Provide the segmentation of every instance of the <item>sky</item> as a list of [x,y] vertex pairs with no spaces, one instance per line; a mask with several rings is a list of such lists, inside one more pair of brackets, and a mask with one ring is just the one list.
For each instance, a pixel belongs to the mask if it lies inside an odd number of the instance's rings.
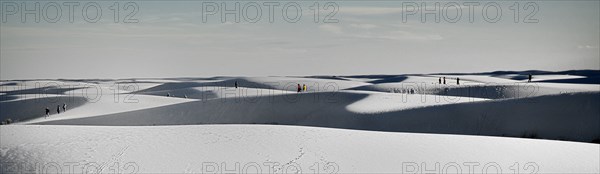
[[[278,76],[331,75],[480,72],[503,70],[543,70],[554,71],[578,69],[600,69],[600,1],[536,1],[529,4],[525,1],[476,2],[480,4],[468,4],[474,1],[311,1],[307,0],[299,1],[135,1],[131,3],[110,1],[82,1],[75,5],[66,3],[76,1],[1,1],[0,46],[0,79],[129,78],[203,77],[220,76]],[[39,12],[34,6],[39,3]]]

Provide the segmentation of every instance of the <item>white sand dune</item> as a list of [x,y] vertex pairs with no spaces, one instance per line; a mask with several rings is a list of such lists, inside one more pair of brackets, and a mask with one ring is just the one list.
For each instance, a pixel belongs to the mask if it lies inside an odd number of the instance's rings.
[[535,78],[532,78],[532,81],[536,81],[551,80],[555,80],[572,79],[585,78],[585,76],[571,75],[536,75]]
[[[540,82],[530,83],[523,82],[521,73],[512,78],[510,74],[445,75],[447,85],[437,85],[440,75],[385,75],[351,76],[271,77],[231,77],[103,80],[50,80],[4,81],[0,83],[0,119],[4,120],[10,118],[18,123],[0,126],[0,161],[15,164],[40,163],[63,164],[73,162],[83,165],[91,164],[104,172],[111,172],[111,164],[121,166],[135,163],[138,173],[179,173],[204,171],[203,164],[217,165],[217,169],[225,163],[228,169],[235,168],[235,162],[241,162],[240,170],[248,164],[259,164],[262,173],[274,170],[281,172],[291,165],[300,164],[303,173],[312,173],[316,162],[320,167],[336,165],[337,173],[416,173],[426,172],[439,162],[439,173],[460,168],[460,173],[468,172],[471,162],[479,163],[474,173],[484,173],[486,167],[493,171],[500,167],[503,173],[513,173],[517,163],[520,172],[549,173],[599,173],[600,145],[587,143],[600,141],[600,85],[589,82],[597,77],[561,75],[539,76]],[[67,112],[56,115],[56,106],[67,102]],[[297,84],[307,84],[307,92],[296,93]],[[576,79],[586,83],[573,83],[550,81]],[[44,107],[49,107],[53,115],[44,119]],[[279,167],[263,166],[278,161]],[[58,84],[36,87],[36,83]],[[455,77],[461,78],[461,85],[455,84]],[[233,87],[237,80],[239,88]]]
[[598,173],[599,145],[595,144],[540,140],[473,136],[399,133],[391,133],[291,126],[245,125],[208,125],[140,127],[54,126],[26,125],[0,126],[0,134],[2,138],[0,158],[3,162],[12,162],[16,164],[38,163],[42,165],[55,164],[60,166],[78,164],[72,168],[75,173],[81,173],[84,167],[89,170],[105,172],[110,172],[117,168],[126,173],[134,171],[138,173],[206,173],[216,167],[217,174],[226,170],[232,173],[291,173],[298,169],[305,173],[312,173],[316,170],[321,173],[414,173],[414,166],[417,174],[426,169],[439,173],[472,173],[495,173],[498,169],[505,173],[511,173],[518,169],[520,173]]
[[588,84],[576,84],[554,83],[527,83],[510,80],[497,80],[501,78],[492,77],[478,78],[473,79],[484,80],[486,82],[475,82],[463,81],[458,86],[455,81],[447,79],[447,84],[437,84],[437,79],[432,79],[436,81],[431,83],[432,78],[426,81],[407,80],[413,77],[409,77],[406,81],[391,83],[382,83],[349,88],[355,90],[376,91],[383,92],[398,93],[409,90],[415,90],[416,93],[423,94],[480,98],[494,99],[515,98],[523,98],[547,95],[553,95],[565,93],[584,92],[589,92],[600,91],[600,85]]
[[[39,113],[37,118],[22,123],[28,124],[52,121],[61,120],[65,120],[81,118],[85,118],[110,114],[116,114],[131,111],[141,110],[182,103],[196,101],[189,99],[173,98],[161,97],[146,95],[135,95],[131,101],[127,102],[123,99],[117,102],[115,102],[113,95],[104,95],[98,98],[98,100],[90,101],[85,98],[78,100],[86,103],[84,104],[74,105],[73,103],[69,104],[69,108],[68,112],[56,114],[54,106],[52,109],[52,114],[48,117],[44,117],[42,108],[38,111]],[[27,106],[32,107],[31,104],[18,103],[17,105]],[[33,103],[36,105],[40,105],[40,103]]]
[[314,126],[369,130],[409,132],[446,133],[476,135],[486,135],[541,138],[582,141],[589,142],[600,137],[600,130],[598,125],[600,112],[595,106],[600,105],[599,93],[584,93],[544,96],[528,98],[479,102],[483,99],[422,95],[402,95],[383,93],[344,92],[334,93],[312,93],[213,99],[202,101],[196,101],[117,113],[77,118],[66,118],[46,120],[40,119],[28,123],[70,125],[104,125],[121,126],[211,124],[277,124]]
[[499,78],[494,76],[478,75],[453,75],[451,76],[447,76],[445,77],[450,77],[450,81],[448,81],[452,83],[455,82],[455,78],[460,78],[461,82],[463,80],[475,82],[484,83],[488,84],[491,83],[508,84],[517,82],[521,82],[520,81],[509,79]]
[[314,78],[288,77],[241,77],[239,78],[231,78],[219,81],[207,82],[174,82],[168,83],[140,91],[138,92],[147,92],[171,90],[189,88],[208,86],[213,86],[234,87],[235,82],[238,82],[239,87],[255,88],[284,90],[289,91],[296,91],[297,84],[301,85],[306,84],[310,91],[335,91],[354,87],[364,85],[369,83],[341,80],[334,80]]
[[345,106],[347,110],[354,113],[365,114],[372,114],[385,113],[418,108],[432,106],[451,104],[469,102],[474,102],[487,100],[488,99],[476,98],[452,98],[451,100],[446,96],[422,94],[407,94],[397,93],[389,94],[391,93],[369,92],[357,92],[360,93],[368,94],[368,96],[364,98]]
[[254,88],[240,87],[238,88],[222,86],[201,86],[203,87],[180,88],[172,90],[167,90],[144,92],[137,92],[137,94],[150,95],[161,96],[165,96],[169,95],[171,97],[184,98],[186,97],[192,99],[208,100],[212,99],[221,98],[251,97],[260,96],[279,95],[298,93],[295,91],[291,91],[275,89]]

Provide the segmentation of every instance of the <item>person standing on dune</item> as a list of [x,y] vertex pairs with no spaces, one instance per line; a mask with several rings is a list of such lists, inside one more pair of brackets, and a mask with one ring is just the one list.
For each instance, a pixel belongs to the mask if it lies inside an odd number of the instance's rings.
[[63,108],[63,112],[66,112],[66,107],[67,107],[66,103],[63,103],[62,110]]
[[441,84],[442,80],[441,82],[441,77],[439,77],[438,82],[438,84]]
[[303,91],[306,92],[307,88],[307,87],[304,83],[303,85]]
[[528,82],[531,82],[532,80],[532,75],[530,73],[528,76]]
[[460,83],[459,80],[460,82],[460,78],[457,77],[457,85],[461,84]]
[[45,108],[46,113],[46,117],[48,117],[50,113],[50,111],[48,107]]
[[447,78],[443,77],[443,84],[446,84],[446,79]]
[[297,92],[301,92],[301,88],[300,84],[297,84]]
[[57,114],[60,114],[60,105],[57,105]]
[[234,84],[236,89],[237,87],[238,89],[238,82],[236,80]]

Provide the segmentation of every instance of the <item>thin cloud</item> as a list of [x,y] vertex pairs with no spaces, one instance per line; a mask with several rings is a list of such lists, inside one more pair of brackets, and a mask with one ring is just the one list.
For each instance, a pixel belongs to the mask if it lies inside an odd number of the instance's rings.
[[329,32],[336,34],[343,34],[342,28],[340,26],[331,24],[323,24],[319,26],[319,29],[324,31]]
[[[412,40],[423,41],[441,40],[445,38],[439,34],[435,33],[425,33],[413,32],[404,30],[400,30],[395,27],[381,27],[377,25],[371,24],[357,24],[343,25],[324,24],[319,26],[320,30],[342,36],[347,37],[353,38],[368,39],[380,39],[402,41]],[[376,28],[378,30],[371,30]]]
[[377,28],[380,26],[373,24],[350,24],[351,27],[362,29],[370,29]]
[[357,15],[380,15],[395,14],[400,13],[402,12],[402,8],[390,7],[343,7],[342,9],[341,7],[339,12],[342,14]]

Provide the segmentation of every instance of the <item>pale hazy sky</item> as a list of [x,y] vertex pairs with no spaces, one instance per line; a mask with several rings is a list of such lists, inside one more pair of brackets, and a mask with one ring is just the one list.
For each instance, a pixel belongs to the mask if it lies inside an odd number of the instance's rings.
[[[523,19],[532,12],[534,6],[524,9],[525,2],[520,1],[519,23],[514,22],[514,12],[510,7],[515,1],[498,2],[502,10],[500,20],[495,23],[487,22],[482,15],[483,2],[475,9],[473,24],[468,19],[469,8],[460,1],[455,1],[463,12],[460,20],[453,24],[443,19],[437,24],[430,14],[425,23],[420,21],[420,13],[410,16],[403,23],[403,14],[408,14],[412,8],[402,9],[402,1],[334,1],[340,9],[332,19],[338,19],[338,23],[323,23],[322,18],[331,12],[331,8],[321,10],[319,23],[313,22],[314,14],[310,7],[315,1],[297,1],[303,11],[299,21],[295,23],[284,20],[282,16],[282,6],[291,1],[280,2],[280,6],[274,8],[274,22],[270,23],[268,17],[268,7],[262,3],[274,1],[239,1],[242,6],[255,2],[261,6],[262,12],[261,21],[250,23],[241,18],[240,23],[235,23],[231,14],[223,24],[220,13],[206,17],[207,23],[203,22],[203,2],[183,1],[149,1],[135,2],[140,11],[132,18],[139,19],[138,23],[122,23],[123,18],[134,8],[125,9],[122,1],[118,23],[113,22],[112,1],[98,1],[103,15],[97,23],[90,23],[83,19],[82,8],[88,0],[75,7],[73,23],[69,22],[68,8],[60,1],[63,16],[55,23],[49,23],[43,17],[38,24],[34,20],[34,15],[29,15],[23,23],[19,12],[11,16],[13,6],[2,3],[2,18],[7,23],[0,23],[0,79],[65,78],[121,78],[144,77],[202,77],[228,75],[233,76],[387,74],[451,72],[474,72],[504,70],[545,70],[600,69],[600,1],[535,1],[539,9],[531,19],[538,19],[538,23],[523,23]],[[46,1],[40,1],[40,8],[48,7],[49,19],[56,15],[55,8]],[[442,12],[454,17],[457,11],[455,6]],[[253,8],[248,8],[249,19],[255,15]],[[426,1],[428,8],[434,8],[434,1]],[[33,8],[34,1],[26,1],[28,8]],[[496,11],[492,9],[486,12],[493,18]],[[226,5],[233,8],[235,1],[227,1]],[[288,13],[292,18],[296,12],[292,8]],[[453,1],[440,1],[442,7]],[[89,16],[94,16],[96,12],[92,9]],[[325,1],[318,1],[322,7]],[[21,1],[16,4],[22,6]]]

